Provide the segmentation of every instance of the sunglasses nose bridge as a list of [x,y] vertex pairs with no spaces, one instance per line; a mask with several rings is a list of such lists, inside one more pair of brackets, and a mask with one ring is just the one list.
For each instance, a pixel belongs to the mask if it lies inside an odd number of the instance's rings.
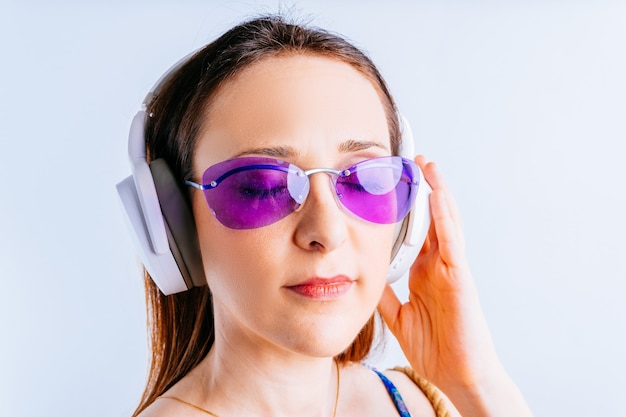
[[[343,174],[347,172],[329,168],[316,168],[305,171],[304,172],[310,183],[310,177],[315,174],[322,173],[326,173],[329,177],[333,189],[335,189],[336,182],[338,177]],[[349,170],[347,173],[349,174]]]
[[314,168],[306,171],[302,171],[301,174],[306,177],[307,181],[306,194],[298,210],[301,208],[310,191],[310,184],[311,182],[310,177],[315,174],[322,173],[329,175],[330,185],[336,200],[338,201],[339,196],[337,194],[336,183],[339,176],[347,172],[329,168]]
[[305,203],[311,191],[311,184],[310,177],[317,173],[325,173],[329,175],[332,188],[336,182],[336,176],[342,172],[340,171],[328,168],[316,168],[305,171],[298,168],[294,171],[291,171],[287,177],[287,184],[290,195],[297,204],[295,211],[297,212],[301,210]]

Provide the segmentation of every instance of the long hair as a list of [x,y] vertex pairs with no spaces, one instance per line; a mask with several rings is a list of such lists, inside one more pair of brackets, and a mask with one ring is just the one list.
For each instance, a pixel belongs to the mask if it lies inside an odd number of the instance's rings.
[[[212,98],[221,86],[244,68],[269,57],[291,54],[306,54],[326,57],[347,63],[369,79],[378,92],[386,112],[392,151],[397,155],[400,138],[399,123],[395,103],[379,71],[364,53],[340,36],[323,30],[290,23],[280,16],[264,16],[240,24],[197,52],[164,82],[148,107],[149,118],[146,123],[146,144],[149,160],[164,158],[180,182],[191,179],[194,148]],[[208,353],[214,343],[214,331],[212,299],[208,286],[198,287],[182,293],[164,296],[146,272],[145,283],[151,358],[147,384],[140,403],[133,416],[137,415],[197,365]],[[336,358],[341,363],[363,360],[369,354],[374,338],[375,323],[373,315],[350,346]]]

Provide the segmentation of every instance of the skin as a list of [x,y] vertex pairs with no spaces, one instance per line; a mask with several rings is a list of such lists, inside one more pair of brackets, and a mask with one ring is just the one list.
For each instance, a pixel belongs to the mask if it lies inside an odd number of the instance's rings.
[[[410,271],[411,300],[402,306],[385,282],[393,236],[393,225],[375,225],[348,214],[339,207],[325,173],[311,176],[311,192],[302,208],[278,222],[258,229],[236,230],[225,228],[211,214],[201,193],[194,191],[192,201],[206,274],[213,295],[216,331],[215,345],[202,363],[166,392],[222,416],[332,416],[336,390],[336,369],[332,358],[346,348],[377,307],[417,371],[443,384],[470,415],[526,415],[513,408],[495,408],[484,399],[484,388],[504,381],[475,294],[464,257],[459,217],[447,188],[435,166],[420,158],[419,162],[433,188],[431,203],[434,224],[421,256]],[[267,59],[252,65],[221,87],[213,100],[193,158],[194,180],[198,181],[206,168],[218,162],[243,155],[277,156],[303,168],[345,168],[360,160],[391,154],[385,114],[379,95],[368,79],[345,63],[323,57],[292,55]],[[355,364],[341,368],[341,387],[337,415],[398,416],[379,378],[363,366]],[[306,297],[291,290],[291,286],[313,277],[346,277],[352,282],[347,292],[332,299]],[[413,415],[434,416],[433,408],[418,388],[403,374],[389,372]],[[141,416],[200,416],[206,414],[172,400],[158,400],[145,410]],[[506,399],[517,399],[510,389],[498,391]],[[451,416],[459,415],[450,402]],[[497,365],[483,366],[483,360]]]
[[[234,230],[224,227],[212,216],[201,193],[194,193],[193,206],[198,228],[203,259],[215,305],[215,316],[225,340],[251,343],[255,350],[290,357],[329,357],[343,350],[363,326],[375,309],[382,292],[392,240],[393,226],[368,223],[345,213],[337,203],[326,173],[310,176],[311,190],[306,202],[299,211],[276,223],[258,229]],[[207,166],[237,156],[278,156],[305,169],[321,167],[343,168],[363,159],[390,154],[386,120],[380,100],[369,82],[346,64],[319,58],[299,56],[267,60],[249,68],[216,96],[208,115],[209,122],[203,132],[195,153],[194,170],[198,179]],[[294,293],[288,287],[314,277],[329,278],[343,275],[354,283],[346,295],[332,302],[311,300]],[[385,242],[374,246],[369,242]]]

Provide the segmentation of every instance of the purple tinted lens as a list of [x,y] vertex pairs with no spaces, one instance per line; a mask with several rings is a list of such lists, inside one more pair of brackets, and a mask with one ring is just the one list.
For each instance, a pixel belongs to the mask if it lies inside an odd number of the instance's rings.
[[[296,210],[304,201],[309,191],[309,182],[307,174],[298,167],[274,158],[246,157],[225,161],[212,166],[205,171],[202,180],[205,198],[211,210],[218,220],[227,227],[235,229],[249,229],[261,227],[277,222]],[[413,161],[395,156],[370,159],[360,162],[347,169],[340,172],[330,169],[312,170],[309,174],[326,172],[336,178],[335,185],[337,195],[343,206],[358,217],[371,222],[382,224],[396,223],[407,215],[416,197],[419,185],[419,170]]]
[[336,191],[341,203],[350,211],[356,215],[368,221],[381,224],[395,223],[403,219],[408,213],[416,197],[419,185],[418,169],[415,163],[408,159],[396,156],[370,159],[356,164],[348,169],[349,175],[341,175],[337,178]]
[[206,170],[203,176],[203,183],[212,187],[203,191],[208,205],[220,223],[230,228],[237,229],[248,229],[262,227],[275,222],[287,216],[298,208],[303,199],[296,200],[292,195],[306,194],[306,189],[308,185],[307,177],[303,175],[297,175],[299,169],[283,161],[270,158],[261,158],[251,157],[232,159],[215,165]]

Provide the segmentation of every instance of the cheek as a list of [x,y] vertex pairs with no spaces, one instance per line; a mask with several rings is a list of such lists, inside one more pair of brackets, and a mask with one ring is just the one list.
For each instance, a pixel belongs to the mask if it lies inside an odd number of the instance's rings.
[[361,231],[358,236],[354,236],[354,254],[355,258],[354,262],[358,265],[359,281],[358,289],[360,293],[355,301],[354,312],[359,311],[359,320],[364,324],[374,311],[377,306],[385,286],[391,257],[391,252],[394,236],[394,229],[393,225],[377,225],[375,226],[366,228]]
[[229,303],[235,302],[234,295],[245,298],[253,295],[258,299],[263,293],[264,284],[276,269],[277,257],[269,256],[268,248],[276,248],[276,242],[271,242],[271,235],[265,229],[237,230],[229,229],[221,225],[209,211],[203,198],[198,198],[193,201],[193,206],[203,263],[208,283],[214,296],[220,298]]
[[245,230],[233,230],[223,227],[210,213],[203,198],[194,200],[194,210],[205,271],[215,302],[221,306],[220,317],[223,323],[245,322],[246,327],[266,336],[294,350],[316,354],[336,354],[348,346],[375,310],[385,285],[394,233],[394,225],[371,225],[359,221],[351,222],[346,239],[341,246],[324,261],[334,264],[340,270],[358,275],[359,283],[350,297],[333,307],[300,305],[284,295],[279,288],[299,267],[300,263],[313,259],[319,259],[315,253],[303,253],[288,236],[292,235],[295,225],[289,221],[264,228]]
[[391,252],[395,237],[393,225],[377,225],[365,235],[360,236],[356,241],[357,245],[356,253],[359,258],[359,262],[362,266],[362,272],[372,276],[371,280],[379,281],[380,287],[384,286],[391,258]]

